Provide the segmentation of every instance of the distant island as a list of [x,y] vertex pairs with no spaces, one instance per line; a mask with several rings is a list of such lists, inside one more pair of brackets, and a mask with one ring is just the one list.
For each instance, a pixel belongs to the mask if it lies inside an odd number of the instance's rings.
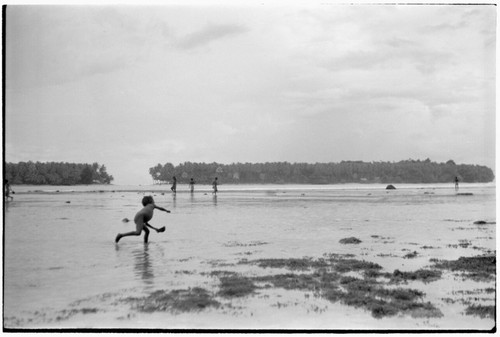
[[[473,183],[486,183],[494,180],[495,176],[492,170],[485,166],[466,164],[457,164],[452,160],[442,163],[431,162],[430,158],[422,161],[410,159],[398,162],[379,162],[345,161],[338,163],[297,163],[281,162],[221,164],[216,162],[210,163],[200,163],[186,162],[175,166],[170,163],[158,164],[148,170],[154,184],[163,184],[170,183],[175,175],[178,183],[188,184],[192,177],[198,184],[210,184],[217,176],[220,184],[334,184],[357,183],[388,183],[392,184],[403,183],[452,183],[457,176],[460,182]],[[98,163],[88,164],[83,163],[49,162],[44,163],[28,161],[16,163],[5,163],[4,179],[15,185],[27,184],[32,185],[74,185],[109,184],[114,180],[113,176],[108,174],[105,166]]]
[[44,163],[28,161],[29,162],[9,163],[5,163],[4,179],[7,179],[12,184],[45,185],[77,185],[82,184],[86,185],[93,184],[109,184],[115,179],[106,172],[106,167],[96,162],[92,164],[53,162],[48,162]]
[[178,183],[187,184],[192,177],[198,184],[210,184],[217,175],[219,183],[228,184],[329,184],[362,183],[452,183],[457,176],[461,182],[471,183],[475,182],[484,183],[493,181],[495,177],[493,171],[485,166],[462,164],[457,165],[452,159],[444,163],[437,163],[427,159],[422,161],[410,159],[398,162],[379,162],[345,161],[338,163],[300,163],[278,162],[254,163],[235,163],[227,165],[216,163],[199,163],[187,162],[175,166],[170,163],[158,164],[148,170],[155,184],[169,183],[175,175]]

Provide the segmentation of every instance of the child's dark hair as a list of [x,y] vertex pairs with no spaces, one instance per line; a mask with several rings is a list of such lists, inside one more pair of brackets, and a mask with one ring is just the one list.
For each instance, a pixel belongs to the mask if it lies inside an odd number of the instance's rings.
[[144,197],[143,197],[142,201],[142,205],[145,206],[149,204],[155,203],[154,202],[154,201],[152,197],[153,196],[146,196]]

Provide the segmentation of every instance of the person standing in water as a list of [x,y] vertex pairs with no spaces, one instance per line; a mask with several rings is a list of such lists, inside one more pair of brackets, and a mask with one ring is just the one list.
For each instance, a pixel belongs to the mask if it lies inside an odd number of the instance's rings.
[[195,180],[194,182],[193,178],[191,178],[189,184],[190,192],[193,193],[194,193],[194,188]]
[[218,190],[217,187],[218,182],[218,178],[216,176],[212,184],[213,190],[213,194],[215,194],[216,195]]
[[457,176],[456,176],[454,180],[455,182],[455,190],[458,191],[459,189],[459,180]]
[[176,178],[177,177],[173,176],[173,183],[171,189],[172,192],[175,193],[176,193],[176,185],[177,183]]
[[144,207],[136,214],[134,218],[134,222],[136,225],[136,230],[130,232],[117,234],[115,241],[117,244],[121,238],[128,236],[140,236],[142,231],[146,232],[144,238],[144,243],[148,242],[149,233],[149,229],[146,227],[149,227],[157,231],[159,230],[155,228],[147,223],[153,218],[154,209],[158,209],[170,213],[170,211],[164,208],[155,205],[154,200],[152,196],[145,196],[142,200],[142,204]]
[[5,178],[4,185],[4,192],[5,198],[7,201],[10,197],[11,200],[13,200],[13,197],[9,194],[13,193],[14,194],[16,192],[12,191],[9,181],[6,179]]

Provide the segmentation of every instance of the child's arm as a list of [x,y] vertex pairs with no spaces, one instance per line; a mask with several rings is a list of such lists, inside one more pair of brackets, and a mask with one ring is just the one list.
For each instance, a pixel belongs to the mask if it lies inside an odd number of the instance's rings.
[[170,213],[170,211],[166,209],[156,205],[154,207],[157,209],[164,211],[168,213]]

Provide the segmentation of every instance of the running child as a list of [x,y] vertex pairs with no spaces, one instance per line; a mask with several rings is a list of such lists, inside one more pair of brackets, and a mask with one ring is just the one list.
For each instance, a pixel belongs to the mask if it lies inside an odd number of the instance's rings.
[[153,217],[154,209],[158,209],[170,213],[170,211],[161,207],[155,205],[154,200],[152,196],[145,196],[142,200],[142,205],[145,207],[139,211],[134,217],[134,221],[136,225],[136,230],[131,232],[123,233],[119,233],[116,237],[115,242],[118,243],[121,238],[127,236],[140,236],[142,231],[146,232],[144,238],[144,243],[148,243],[149,229],[146,227],[149,227],[159,232],[164,230],[164,228],[160,229],[155,228],[148,223]]

